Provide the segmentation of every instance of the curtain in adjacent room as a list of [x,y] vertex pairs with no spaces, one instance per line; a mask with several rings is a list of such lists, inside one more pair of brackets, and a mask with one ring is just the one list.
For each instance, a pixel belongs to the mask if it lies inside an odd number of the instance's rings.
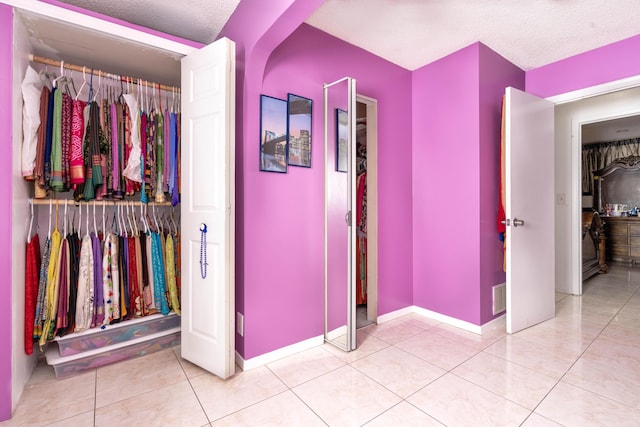
[[583,193],[593,193],[593,172],[604,168],[613,162],[619,159],[630,156],[640,156],[640,138],[633,139],[604,142],[583,145],[582,154],[582,189]]

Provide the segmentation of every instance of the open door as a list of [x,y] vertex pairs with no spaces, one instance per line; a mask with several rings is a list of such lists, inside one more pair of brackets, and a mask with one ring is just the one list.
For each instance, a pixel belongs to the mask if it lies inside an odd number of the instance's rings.
[[227,378],[235,372],[234,297],[235,286],[234,282],[235,154],[234,134],[235,118],[235,43],[224,38],[187,56],[182,59],[182,142],[181,163],[182,175],[181,226],[182,288],[181,345],[182,357],[222,378]]
[[555,312],[554,189],[554,103],[509,87],[506,91],[505,106],[505,145],[504,149],[506,222],[507,227],[506,238],[506,321],[508,333],[513,333],[554,317]]

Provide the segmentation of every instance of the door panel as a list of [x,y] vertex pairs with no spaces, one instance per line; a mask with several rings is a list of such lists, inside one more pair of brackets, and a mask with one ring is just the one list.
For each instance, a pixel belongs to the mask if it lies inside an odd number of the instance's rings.
[[345,78],[324,86],[325,156],[324,160],[325,174],[325,340],[346,351],[350,351],[356,348],[355,327],[355,229],[351,221],[355,204],[355,79]]
[[[222,39],[182,59],[182,133],[181,156],[182,184],[181,194],[182,270],[182,332],[181,345],[182,357],[222,378],[227,378],[235,372],[234,291],[234,173],[235,159],[234,136],[235,86],[235,45],[229,39]],[[206,224],[206,234],[201,231],[201,224]]]
[[554,184],[554,104],[513,88],[507,88],[505,102],[505,152],[506,217],[510,223],[507,227],[506,239],[507,287],[507,332],[513,333],[549,319],[555,316]]

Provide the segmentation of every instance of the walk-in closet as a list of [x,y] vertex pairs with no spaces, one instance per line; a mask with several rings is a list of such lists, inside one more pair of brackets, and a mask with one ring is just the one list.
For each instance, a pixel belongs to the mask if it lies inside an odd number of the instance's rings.
[[14,294],[25,298],[21,322],[24,326],[24,346],[14,346],[14,357],[25,366],[33,366],[35,354],[46,354],[58,377],[73,375],[81,371],[180,344],[183,357],[224,378],[234,372],[234,161],[234,132],[235,55],[233,42],[223,39],[202,48],[47,4],[36,4],[14,8],[13,161],[14,248],[22,246],[24,255],[13,258],[25,267],[11,275]]

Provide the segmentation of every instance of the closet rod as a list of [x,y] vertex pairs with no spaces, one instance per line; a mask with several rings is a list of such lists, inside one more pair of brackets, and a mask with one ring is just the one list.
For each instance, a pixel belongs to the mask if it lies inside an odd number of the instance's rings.
[[[115,80],[125,83],[129,82],[133,84],[139,84],[147,86],[151,88],[158,89],[159,86],[162,91],[175,92],[180,93],[181,89],[171,86],[150,82],[140,79],[104,72],[100,70],[91,69],[88,67],[84,67],[84,72],[98,76]],[[36,62],[56,67],[60,67],[63,62],[30,54],[28,59],[32,62]],[[83,67],[81,66],[70,64],[64,62],[63,67],[70,70],[81,72],[83,72]]]
[[57,202],[59,206],[64,204],[66,200],[67,200],[69,205],[75,205],[77,206],[83,203],[87,203],[94,204],[98,206],[104,205],[111,206],[115,204],[120,205],[141,206],[139,205],[160,206],[171,206],[171,202],[152,202],[144,203],[139,201],[117,200],[92,200],[87,202],[83,201],[78,202],[74,200],[68,199],[36,199],[32,199],[34,205],[49,205],[51,200],[51,202],[54,206]]

